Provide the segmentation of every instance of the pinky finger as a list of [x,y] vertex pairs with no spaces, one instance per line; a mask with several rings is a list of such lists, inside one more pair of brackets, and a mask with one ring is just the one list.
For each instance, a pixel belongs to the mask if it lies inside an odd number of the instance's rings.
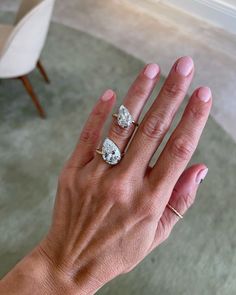
[[[197,164],[192,166],[185,170],[177,182],[170,198],[169,203],[176,211],[182,215],[184,215],[186,212],[194,202],[199,185],[206,176],[208,170],[206,166],[202,164]],[[168,205],[165,209],[157,227],[155,238],[152,249],[156,247],[166,239],[167,239],[171,232],[174,226],[180,219],[180,218]]]
[[67,164],[66,167],[82,167],[92,160],[94,156],[94,152],[98,146],[100,141],[103,128],[107,119],[111,112],[116,100],[116,94],[111,90],[107,90],[99,99],[97,103],[94,107],[81,133],[78,143]]

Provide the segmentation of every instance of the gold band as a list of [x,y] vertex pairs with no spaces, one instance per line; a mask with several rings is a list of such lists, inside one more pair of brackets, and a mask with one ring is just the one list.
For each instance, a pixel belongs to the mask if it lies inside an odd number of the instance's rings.
[[[100,149],[96,149],[96,153],[100,155],[103,155],[103,153]],[[121,156],[123,157],[125,154],[126,153],[122,153]]]
[[[132,121],[132,124],[137,127],[140,125],[134,121]],[[115,114],[111,115],[115,118],[118,118],[118,114],[113,113]]]
[[96,148],[96,153],[100,155],[103,155],[103,152],[101,150],[97,149]]
[[182,215],[174,208],[168,203],[167,206],[170,210],[176,214],[180,219],[183,219],[183,215]]

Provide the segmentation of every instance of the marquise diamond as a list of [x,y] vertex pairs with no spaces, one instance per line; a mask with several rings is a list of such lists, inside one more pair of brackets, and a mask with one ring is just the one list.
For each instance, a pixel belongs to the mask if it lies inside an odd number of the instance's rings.
[[121,153],[119,149],[115,143],[111,140],[108,138],[106,138],[103,144],[102,151],[102,156],[104,160],[105,161],[109,164],[111,165],[115,165],[119,163],[121,159]]
[[119,109],[119,111],[117,119],[118,125],[122,127],[123,128],[128,128],[132,123],[134,121],[132,117],[127,108],[123,105],[121,105]]

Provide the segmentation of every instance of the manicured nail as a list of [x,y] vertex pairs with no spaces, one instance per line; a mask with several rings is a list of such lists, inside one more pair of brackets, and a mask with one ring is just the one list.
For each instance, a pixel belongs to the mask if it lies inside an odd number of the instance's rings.
[[146,66],[144,73],[145,76],[150,79],[154,79],[158,74],[160,70],[158,65],[156,64],[150,64]]
[[176,67],[176,71],[181,75],[185,77],[186,77],[192,72],[194,65],[193,61],[190,57],[186,56],[181,58],[180,58],[177,63]]
[[104,94],[102,95],[101,100],[104,101],[104,102],[109,100],[113,97],[114,93],[113,91],[109,89],[110,90],[106,90]]
[[212,95],[211,91],[209,87],[202,87],[198,89],[197,94],[198,98],[202,101],[204,102],[208,102],[212,96]]
[[197,174],[196,179],[196,183],[199,184],[204,180],[208,172],[208,168],[206,168],[202,170]]

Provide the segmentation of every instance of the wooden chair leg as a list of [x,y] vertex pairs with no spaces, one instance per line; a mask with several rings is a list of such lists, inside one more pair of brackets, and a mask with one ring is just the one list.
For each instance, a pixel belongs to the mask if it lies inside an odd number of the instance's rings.
[[30,96],[39,114],[41,118],[45,118],[46,117],[45,112],[41,105],[35,92],[27,76],[21,76],[23,77],[19,77],[19,78],[22,82],[26,90]]
[[42,64],[40,60],[39,60],[37,64],[37,67],[42,75],[46,82],[47,83],[48,83],[49,85],[50,81],[47,74],[45,69]]

